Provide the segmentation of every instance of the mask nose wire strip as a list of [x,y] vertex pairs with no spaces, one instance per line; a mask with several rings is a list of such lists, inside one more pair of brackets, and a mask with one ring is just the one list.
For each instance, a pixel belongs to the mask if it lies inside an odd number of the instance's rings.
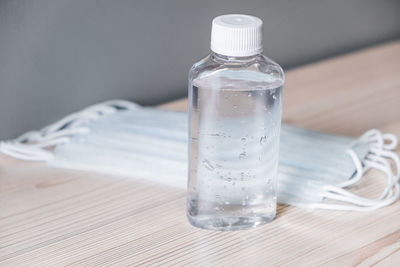
[[139,106],[131,102],[123,100],[111,100],[106,102],[94,105],[84,109],[81,111],[71,114],[39,131],[31,131],[24,134],[11,141],[0,141],[0,152],[18,159],[36,161],[42,161],[47,162],[53,159],[54,157],[53,153],[47,149],[56,145],[68,142],[70,137],[76,134],[89,132],[89,128],[84,127],[89,121],[96,120],[107,114],[117,113],[120,110],[133,110],[139,108]]

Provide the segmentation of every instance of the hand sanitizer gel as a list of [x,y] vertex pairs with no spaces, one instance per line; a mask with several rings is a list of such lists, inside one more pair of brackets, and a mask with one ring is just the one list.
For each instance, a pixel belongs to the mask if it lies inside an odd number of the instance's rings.
[[280,130],[281,122],[281,98],[284,75],[280,66],[262,54],[262,20],[253,16],[232,14],[216,17],[212,22],[211,45],[212,52],[206,57],[193,65],[189,73],[189,112],[190,116],[189,137],[189,170],[187,204],[187,217],[192,225],[202,228],[220,230],[236,230],[252,228],[271,221],[276,215],[277,176]]

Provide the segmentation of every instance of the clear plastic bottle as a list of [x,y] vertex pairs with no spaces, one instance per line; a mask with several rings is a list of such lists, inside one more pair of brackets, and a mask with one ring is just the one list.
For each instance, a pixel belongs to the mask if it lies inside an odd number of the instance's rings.
[[202,228],[220,230],[235,230],[251,228],[271,221],[276,215],[276,194],[280,128],[281,122],[281,99],[284,74],[279,65],[261,54],[262,50],[262,21],[256,17],[244,15],[224,15],[213,19],[211,39],[211,53],[205,58],[193,65],[189,73],[189,174],[187,204],[187,216],[192,225]]

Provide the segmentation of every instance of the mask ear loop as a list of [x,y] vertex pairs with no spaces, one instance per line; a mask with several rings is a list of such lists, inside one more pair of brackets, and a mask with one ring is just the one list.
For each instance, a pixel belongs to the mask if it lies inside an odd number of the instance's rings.
[[[389,162],[381,155],[382,156],[374,155],[373,154],[368,156],[365,162],[365,164],[371,168],[379,169],[380,168],[388,170],[390,170],[392,174],[390,178],[387,182],[387,185],[379,198],[379,199],[383,199],[385,198],[387,194],[391,192],[390,190],[393,186],[394,184],[398,182],[398,178],[399,174],[398,171],[399,165],[399,161],[398,157],[393,157],[393,161],[396,169],[397,174],[394,174]],[[396,156],[394,153],[393,154]]]
[[[378,204],[382,201],[382,198],[373,199],[362,197],[358,195],[336,186],[327,186],[324,188],[327,192],[323,195],[328,199],[341,201],[350,203],[362,206],[372,206]],[[393,175],[389,165],[386,161],[386,164],[373,163],[375,168],[385,173],[388,179],[387,184],[385,188],[391,189],[392,187],[389,186],[392,180]]]
[[385,142],[383,145],[383,149],[386,150],[393,150],[397,147],[398,143],[398,140],[396,136],[392,134],[388,133],[386,133],[382,135],[384,141],[388,141],[387,145]]
[[395,178],[396,182],[399,180],[400,176],[400,159],[398,155],[392,151],[385,150],[373,148],[371,148],[370,152],[375,154],[375,155],[388,158],[392,160],[394,164],[396,171]]
[[[389,134],[382,134],[379,130],[375,129],[371,129],[363,134],[359,139],[351,143],[350,146],[351,147],[347,152],[351,157],[356,168],[356,172],[354,176],[350,179],[337,185],[338,186],[343,188],[354,184],[360,181],[363,176],[368,170],[371,166],[366,166],[366,168],[362,168],[362,162],[352,148],[356,146],[360,143],[370,143],[370,147],[368,153],[372,153],[378,155],[382,157],[387,157],[393,160],[396,164],[397,177],[399,174],[399,158],[396,154],[392,152],[386,150],[392,150],[396,148],[397,144],[397,139],[395,135]],[[389,140],[391,142],[389,144],[385,144],[385,140]],[[376,158],[374,159],[380,161],[380,158]]]
[[[327,186],[323,189],[325,190],[324,197],[328,199],[352,203],[352,205],[340,204],[314,203],[303,203],[308,208],[315,208],[341,210],[356,211],[368,211],[377,209],[381,207],[389,205],[396,201],[400,195],[400,191],[398,182],[400,175],[400,160],[398,155],[391,151],[386,151],[389,149],[391,150],[395,148],[397,144],[397,140],[395,136],[390,134],[386,134],[382,135],[378,130],[374,129],[363,134],[356,142],[352,143],[352,147],[360,142],[366,142],[371,143],[368,155],[364,162],[366,166],[363,168],[360,160],[357,156],[353,149],[349,149],[348,153],[350,154],[356,167],[356,174],[352,179],[336,186]],[[381,171],[385,173],[387,177],[387,184],[383,192],[380,197],[376,199],[372,199],[361,197],[342,188],[352,185],[358,182],[368,170],[373,168]],[[395,175],[391,166],[386,158],[391,159],[395,165],[396,173]],[[386,145],[385,141],[391,141]]]
[[[350,203],[353,205],[343,204],[338,204],[316,203],[310,203],[309,208],[313,208],[337,210],[356,211],[371,211],[391,204],[398,199],[400,194],[399,186],[396,182],[393,187],[389,187],[390,192],[385,199],[370,199],[361,197],[355,194],[338,187],[334,186],[327,186],[324,188],[327,192],[324,193],[324,197],[328,199],[346,202]],[[389,165],[379,164],[374,167],[386,174],[388,178],[393,176],[392,172],[389,167]]]
[[383,141],[382,135],[380,131],[376,129],[372,129],[368,131],[367,131],[356,140],[350,144],[350,148],[347,152],[350,156],[351,157],[356,168],[356,172],[354,176],[354,177],[337,185],[338,186],[343,188],[354,184],[360,181],[364,174],[367,170],[362,168],[362,162],[358,157],[353,148],[354,147],[361,143],[377,143],[377,146],[381,148],[384,144],[384,139]]
[[314,203],[308,203],[297,205],[299,206],[309,210],[318,209],[334,210],[351,211],[372,211],[392,204],[396,201],[397,201],[400,195],[400,189],[398,184],[397,182],[394,186],[394,192],[392,196],[392,197],[386,199],[374,205],[366,206],[349,205],[339,204]]
[[68,143],[71,137],[77,134],[85,134],[90,131],[87,126],[88,122],[98,119],[105,115],[115,113],[121,110],[131,110],[138,109],[140,106],[131,102],[123,100],[112,100],[88,107],[79,112],[73,113],[54,123],[45,127],[39,131],[31,131],[24,134],[11,141],[0,141],[0,152],[18,159],[34,161],[40,161],[49,162],[54,158],[53,153],[49,150],[50,148],[60,144]]
[[356,168],[356,171],[354,175],[351,179],[348,180],[338,184],[337,186],[341,188],[347,187],[356,183],[360,181],[366,171],[363,167],[362,164],[361,160],[359,159],[357,155],[353,149],[349,149],[347,152],[350,156],[351,157]]
[[[0,142],[0,152],[18,159],[33,161],[42,161],[47,162],[52,160],[54,156],[50,151],[41,148],[25,145],[27,144],[22,144],[15,141],[7,141],[5,142]],[[65,139],[63,140],[58,140],[58,142],[66,142],[69,140]]]

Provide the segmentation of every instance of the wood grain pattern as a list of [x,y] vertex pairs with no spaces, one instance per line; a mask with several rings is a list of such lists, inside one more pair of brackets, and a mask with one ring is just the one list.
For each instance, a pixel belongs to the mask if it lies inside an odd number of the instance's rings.
[[[396,266],[400,266],[400,202],[376,212],[364,213],[329,211],[319,211],[309,212],[286,206],[279,206],[277,218],[270,224],[253,230],[236,232],[218,232],[202,230],[191,227],[185,217],[185,192],[136,179],[49,168],[40,163],[29,163],[16,160],[0,155],[0,264],[4,266],[15,265],[65,265],[204,266],[256,266],[260,265],[305,266],[325,265],[330,266]],[[293,124],[313,129],[356,136],[373,127],[400,135],[400,41],[387,44],[288,71],[284,93],[284,121]],[[358,190],[367,195],[373,195],[380,191],[380,173],[371,173]],[[186,99],[161,106],[166,109],[186,110]]]

